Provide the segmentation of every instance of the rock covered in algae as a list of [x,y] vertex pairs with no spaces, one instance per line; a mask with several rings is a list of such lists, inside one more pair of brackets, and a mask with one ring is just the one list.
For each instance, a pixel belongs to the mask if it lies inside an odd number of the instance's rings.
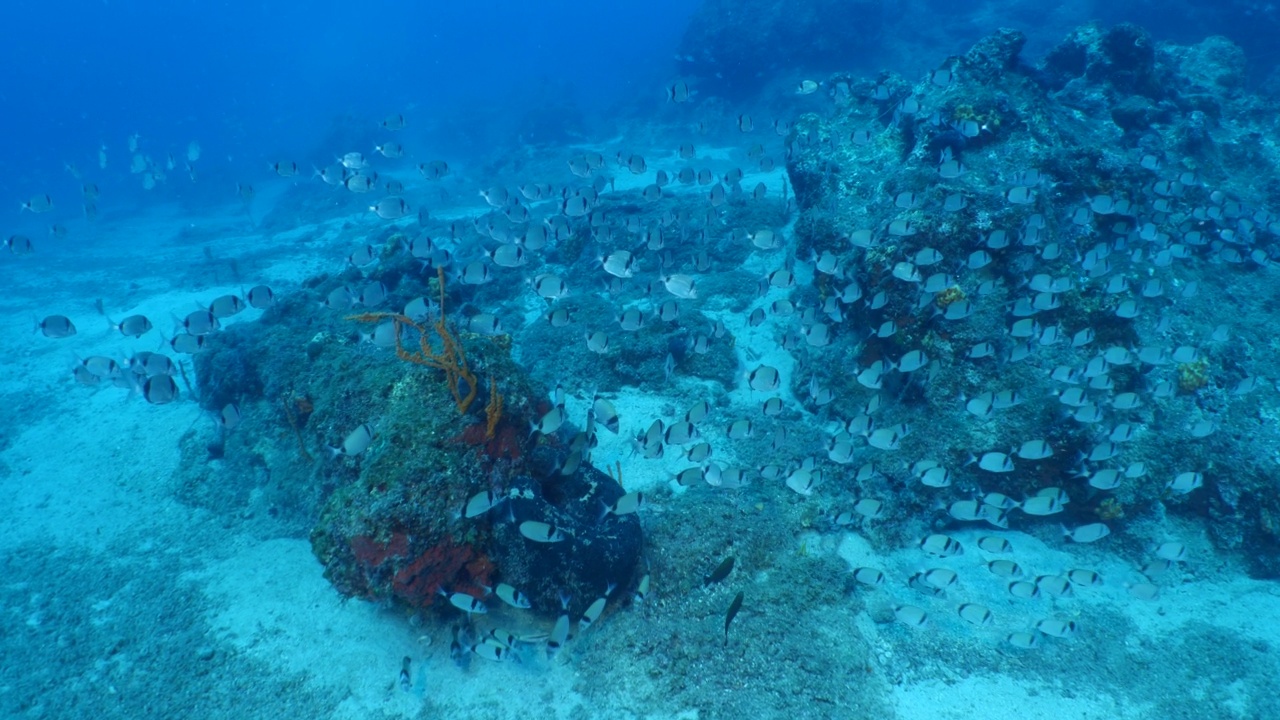
[[[343,595],[420,608],[440,605],[441,591],[482,597],[500,581],[518,586],[532,599],[536,611],[560,613],[559,593],[594,599],[611,583],[626,587],[634,572],[643,539],[635,515],[599,521],[601,500],[611,503],[624,492],[616,482],[584,462],[570,475],[531,461],[530,455],[565,454],[570,422],[560,436],[531,436],[530,423],[551,408],[546,395],[511,358],[509,338],[459,332],[450,317],[445,330],[463,351],[467,373],[454,378],[462,395],[475,394],[463,412],[448,382],[451,372],[399,359],[394,348],[378,349],[358,338],[373,327],[320,305],[327,292],[350,279],[320,277],[266,313],[261,323],[235,325],[210,338],[209,349],[196,358],[196,380],[204,404],[211,411],[237,401],[244,417],[242,432],[221,434],[217,463],[207,463],[201,443],[193,438],[183,444],[192,466],[204,469],[186,483],[190,495],[211,507],[244,493],[249,478],[290,486],[295,515],[311,517],[311,544],[325,575]],[[380,275],[370,275],[365,282],[380,280],[390,289],[389,307],[401,307],[413,297],[438,294],[438,285],[389,261]],[[523,520],[550,522],[570,530],[566,541],[553,548],[526,540],[517,529]],[[475,518],[461,517],[468,499],[483,491],[523,496]],[[352,457],[336,452],[349,432],[367,423],[376,429],[372,444]],[[417,331],[405,331],[405,350],[418,350]],[[427,334],[437,350],[441,339],[428,326]]]

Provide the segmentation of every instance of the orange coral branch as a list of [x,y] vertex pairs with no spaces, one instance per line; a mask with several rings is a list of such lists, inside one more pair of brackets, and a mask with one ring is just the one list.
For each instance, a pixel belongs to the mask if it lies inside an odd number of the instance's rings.
[[[445,372],[447,384],[458,408],[459,413],[466,414],[477,393],[477,387],[474,375],[468,367],[462,347],[446,324],[444,310],[445,291],[443,269],[438,269],[440,300],[440,317],[430,328],[441,345],[438,351],[434,348],[426,327],[402,314],[374,312],[347,316],[348,320],[366,323],[377,323],[390,318],[396,325],[395,340],[397,357],[404,361],[438,369]],[[415,351],[407,350],[402,343],[403,330],[406,326],[418,332],[419,348]],[[464,393],[462,388],[464,381],[467,387]]]
[[491,376],[490,381],[490,399],[489,403],[486,407],[486,416],[487,420],[486,431],[486,439],[494,439],[496,428],[502,416],[503,404],[503,398],[497,389],[496,383]]

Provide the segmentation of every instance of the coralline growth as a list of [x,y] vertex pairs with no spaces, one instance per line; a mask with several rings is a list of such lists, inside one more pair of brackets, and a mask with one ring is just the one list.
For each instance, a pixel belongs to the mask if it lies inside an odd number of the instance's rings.
[[[446,374],[446,381],[460,414],[466,414],[477,394],[477,386],[474,374],[468,368],[464,351],[448,327],[444,310],[445,284],[443,269],[437,268],[437,274],[440,298],[438,319],[430,327],[430,334],[427,327],[402,314],[380,312],[366,313],[348,316],[348,320],[376,324],[388,320],[395,323],[395,347],[397,355],[401,360],[441,370]],[[420,349],[411,352],[405,348],[402,340],[406,327],[416,331]],[[488,432],[490,438],[497,421],[492,412],[501,412],[501,401],[499,396],[490,400]],[[441,348],[437,351],[432,342],[431,333],[438,339]]]

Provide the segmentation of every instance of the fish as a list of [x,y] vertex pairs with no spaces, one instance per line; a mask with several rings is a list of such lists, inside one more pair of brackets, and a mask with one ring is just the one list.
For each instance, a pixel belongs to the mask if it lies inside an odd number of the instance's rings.
[[558,650],[562,648],[567,641],[570,629],[570,619],[568,613],[568,608],[571,597],[562,591],[559,597],[563,612],[559,616],[547,640],[547,649],[548,659],[552,659]]
[[215,417],[220,426],[229,431],[234,430],[240,423],[242,419],[241,411],[239,407],[236,403],[232,402],[224,406],[220,412]]
[[33,195],[29,200],[21,203],[20,209],[30,211],[37,214],[48,212],[54,209],[54,202],[50,195],[46,194]]
[[390,141],[379,145],[375,145],[375,151],[387,158],[392,159],[397,159],[403,157],[404,153],[404,148],[399,142]]
[[993,574],[999,577],[1011,578],[1023,576],[1023,570],[1017,563],[1011,560],[1003,559],[991,560],[986,565],[987,569]]
[[358,172],[348,176],[343,182],[344,187],[353,193],[362,194],[372,191],[376,186],[377,181],[376,178]]
[[1045,495],[1030,498],[1023,502],[1021,508],[1023,512],[1029,515],[1040,516],[1045,516],[1059,513],[1063,511],[1063,504],[1056,495]]
[[210,304],[208,309],[216,318],[221,319],[233,316],[242,311],[246,307],[244,302],[239,296],[232,294],[228,294],[214,299]]
[[932,534],[921,540],[920,547],[927,553],[939,557],[950,557],[963,555],[963,548],[961,544],[953,538],[942,534]]
[[917,606],[905,604],[893,606],[894,617],[897,621],[906,625],[919,628],[924,626],[928,620],[928,615],[925,610]]
[[176,353],[192,355],[201,352],[205,349],[206,339],[204,335],[194,335],[187,333],[179,333],[169,340],[169,345]]
[[635,592],[633,598],[636,603],[643,603],[648,596],[650,591],[650,573],[645,573],[641,578],[638,584]]
[[998,452],[989,452],[984,454],[979,458],[971,455],[966,465],[977,463],[979,468],[986,471],[994,473],[1006,473],[1013,472],[1014,466],[1011,459],[1007,454]]
[[320,168],[313,168],[313,177],[319,177],[326,184],[332,186],[344,185],[348,177],[346,168],[339,164],[335,164]]
[[275,293],[271,292],[271,288],[265,286],[265,284],[259,284],[259,286],[252,286],[248,292],[244,293],[244,299],[248,300],[248,305],[258,310],[263,310],[272,305],[275,300]]
[[1186,559],[1187,551],[1185,545],[1179,542],[1167,542],[1161,544],[1155,548],[1154,553],[1158,558],[1174,562],[1182,561]]
[[868,519],[873,520],[882,516],[884,508],[884,503],[878,499],[870,498],[862,498],[854,504],[854,512]]
[[731,440],[740,440],[748,438],[753,435],[753,422],[749,419],[744,418],[733,421],[726,427],[726,437]]
[[1045,440],[1041,439],[1025,441],[1016,451],[1015,453],[1019,458],[1029,460],[1041,460],[1053,456],[1053,449]]
[[408,656],[403,657],[399,676],[400,684],[402,691],[409,692],[412,690],[411,669],[411,658]]
[[1087,482],[1092,487],[1103,491],[1114,490],[1120,486],[1123,478],[1120,470],[1112,468],[1108,468],[1099,470],[1089,475]]
[[367,308],[374,308],[382,305],[388,294],[388,289],[385,284],[380,281],[376,281],[366,285],[360,292],[355,302]]
[[1038,635],[1030,632],[1020,631],[1009,633],[1006,637],[1006,643],[1020,650],[1027,650],[1036,649],[1039,645]]
[[699,480],[705,479],[705,470],[700,467],[691,467],[682,471],[676,475],[676,482],[683,487],[688,487],[694,484]]
[[1127,586],[1128,593],[1133,597],[1140,600],[1149,601],[1159,599],[1160,591],[1159,587],[1149,582],[1139,582]]
[[803,95],[807,95],[811,94],[819,89],[820,83],[807,79],[799,82],[795,90],[796,94]]
[[524,521],[519,526],[520,533],[529,540],[542,543],[555,543],[565,541],[566,533],[552,524],[538,521]]
[[477,493],[470,497],[464,505],[462,516],[466,518],[474,518],[485,514],[504,501],[507,497],[492,490],[486,490]]
[[357,299],[351,289],[345,286],[339,286],[328,293],[323,303],[327,308],[335,310],[344,310],[350,307]]
[[573,322],[572,311],[566,308],[554,308],[545,315],[545,318],[552,327],[565,327]]
[[480,313],[467,319],[467,328],[471,331],[481,335],[492,337],[505,334],[505,330],[500,319],[491,314],[485,313]]
[[1091,543],[1106,537],[1111,533],[1110,529],[1106,524],[1098,522],[1079,526],[1073,529],[1069,529],[1064,526],[1062,528],[1063,536],[1077,543]]
[[754,390],[765,392],[777,389],[780,383],[780,374],[777,369],[766,365],[760,365],[747,375],[748,384]]
[[1070,596],[1073,595],[1072,584],[1068,578],[1058,575],[1043,575],[1035,577],[1035,585],[1038,589],[1042,589],[1051,596],[1058,597]]
[[544,273],[535,276],[532,281],[532,286],[537,294],[541,297],[548,300],[554,300],[562,298],[569,294],[569,287],[559,276],[548,273]]
[[370,423],[365,423],[350,432],[344,440],[341,446],[327,446],[331,456],[335,458],[340,455],[348,457],[354,457],[360,455],[371,445],[375,435],[375,427]]
[[592,602],[584,612],[579,622],[579,633],[583,633],[594,624],[602,613],[607,603],[608,596],[613,592],[615,585],[611,582],[607,587],[605,594]]
[[565,410],[563,405],[556,405],[542,415],[539,420],[535,422],[531,422],[531,434],[552,435],[561,427],[567,417]]
[[401,325],[393,320],[383,320],[383,322],[376,324],[373,331],[369,333],[360,333],[360,341],[372,343],[375,347],[395,347],[401,338]]
[[135,314],[125,317],[118,324],[108,318],[109,327],[113,330],[119,331],[123,336],[130,337],[139,338],[151,330],[153,326],[150,320],[144,316]]
[[470,646],[470,651],[474,654],[489,660],[496,661],[504,661],[510,658],[512,652],[511,648],[504,646],[492,638],[486,638],[481,642]]
[[920,575],[920,579],[926,584],[934,588],[941,590],[945,590],[954,586],[958,583],[958,576],[956,572],[946,568],[934,568],[924,572]]
[[796,469],[789,473],[784,482],[786,486],[804,497],[812,493],[818,482],[820,474],[803,467]]
[[113,359],[103,356],[90,356],[80,361],[78,367],[83,368],[85,372],[99,379],[108,379],[120,375],[120,369],[117,363]]
[[876,586],[884,584],[885,580],[884,573],[876,569],[865,567],[858,567],[853,572],[854,579],[861,584]]
[[629,251],[619,250],[611,253],[605,256],[600,259],[601,264],[606,273],[616,277],[625,279],[633,276],[633,269],[634,257]]
[[464,612],[469,616],[479,614],[487,614],[488,610],[487,606],[478,598],[466,593],[458,592],[450,593],[443,588],[439,588],[438,593],[442,596],[446,597],[454,607]]
[[410,214],[411,210],[410,206],[403,198],[395,197],[388,197],[379,200],[368,208],[368,209],[380,218],[390,220],[400,219]]
[[5,240],[5,244],[13,255],[28,255],[34,253],[34,246],[31,239],[25,235],[15,234],[10,236]]
[[366,266],[378,260],[378,255],[372,246],[366,244],[358,248],[347,256],[347,260],[353,266],[358,268]]
[[50,315],[35,323],[35,330],[50,338],[59,339],[70,337],[77,333],[77,329],[73,323],[68,317],[61,315]]
[[1166,489],[1176,494],[1185,495],[1204,485],[1204,477],[1202,473],[1196,472],[1181,472],[1166,484]]
[[1035,626],[1036,630],[1042,634],[1052,637],[1059,638],[1068,638],[1074,635],[1078,632],[1078,627],[1074,621],[1066,621],[1055,619],[1046,619],[1037,622]]
[[704,577],[704,586],[708,586],[719,582],[723,580],[730,574],[734,567],[736,560],[735,556],[729,556],[722,560],[711,573]]
[[693,299],[697,297],[697,293],[694,278],[688,275],[678,274],[672,274],[661,278],[663,284],[667,291],[676,297],[682,299]]
[[961,618],[972,624],[982,626],[992,624],[994,617],[990,609],[985,606],[974,603],[966,603],[959,606],[957,610]]
[[1081,586],[1100,586],[1104,584],[1103,578],[1096,572],[1091,570],[1077,569],[1071,569],[1066,574],[1067,579],[1074,584]]
[[692,97],[693,93],[686,82],[680,81],[671,85],[666,88],[666,93],[667,101],[678,104],[687,102]]
[[613,403],[597,394],[593,396],[592,409],[596,421],[612,433],[617,434],[620,429],[620,422],[619,415]]
[[142,394],[148,403],[152,404],[161,405],[170,403],[177,399],[179,394],[179,389],[173,378],[168,375],[160,375],[146,379],[142,386]]
[[1014,551],[1014,547],[1007,539],[990,536],[978,537],[978,549],[987,552],[996,553],[996,555],[1002,555]]
[[444,160],[434,160],[426,163],[418,164],[418,171],[428,180],[438,180],[448,175],[450,171],[449,165]]
[[733,618],[737,618],[737,615],[742,608],[742,598],[744,598],[744,592],[738,590],[736,596],[733,596],[733,600],[728,607],[728,611],[724,612],[724,646],[728,647],[728,628],[733,622]]
[[641,506],[644,498],[642,492],[634,491],[623,495],[611,505],[602,503],[603,509],[599,519],[602,520],[609,515],[619,516],[636,513]]

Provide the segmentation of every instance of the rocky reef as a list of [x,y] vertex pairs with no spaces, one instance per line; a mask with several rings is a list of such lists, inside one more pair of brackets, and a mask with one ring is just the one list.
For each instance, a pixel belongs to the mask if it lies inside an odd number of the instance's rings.
[[[1156,13],[1146,3],[1077,4],[1041,4],[1012,0],[984,0],[974,3],[905,2],[901,3],[824,0],[789,5],[763,0],[705,0],[692,19],[677,51],[678,69],[703,92],[734,104],[754,101],[762,85],[772,90],[785,89],[802,77],[823,78],[835,70],[870,75],[883,70],[919,69],[920,58],[942,59],[939,48],[955,48],[955,52],[981,43],[991,27],[1019,27],[1036,57],[1053,47],[1055,53],[1065,50],[1061,38],[1096,32],[1076,29],[1094,20],[1109,26],[1139,23],[1144,37],[1154,35],[1189,47],[1206,35],[1227,35],[1252,61],[1240,77],[1274,95],[1279,86],[1273,40],[1280,28],[1280,13],[1274,5],[1246,0],[1218,3],[1184,0],[1163,5]],[[1110,52],[1151,57],[1153,46],[1114,48]],[[1111,40],[1124,43],[1126,31],[1111,35]]]
[[[902,439],[902,453],[962,466],[967,456],[1043,435],[1055,452],[1030,473],[969,475],[969,485],[1021,498],[1049,486],[1081,487],[1075,476],[1099,465],[1080,461],[1111,428],[1073,421],[1055,398],[1064,388],[1049,375],[1112,346],[1133,351],[1158,345],[1198,347],[1194,363],[1128,361],[1111,369],[1115,392],[1148,392],[1163,380],[1177,389],[1121,417],[1140,433],[1123,444],[1125,462],[1145,462],[1150,476],[1112,491],[1074,490],[1065,514],[1050,523],[1028,517],[1020,529],[1052,536],[1067,526],[1103,520],[1117,527],[1168,512],[1199,519],[1222,548],[1244,551],[1254,573],[1280,576],[1274,432],[1257,432],[1275,421],[1247,379],[1274,372],[1278,357],[1264,327],[1269,314],[1264,267],[1276,258],[1276,104],[1245,91],[1243,53],[1229,41],[1215,36],[1191,47],[1159,43],[1135,25],[1079,27],[1034,65],[1019,57],[1026,39],[1019,31],[1000,30],[922,79],[886,73],[869,80],[839,73],[823,80],[834,109],[799,117],[789,141],[788,170],[800,208],[797,256],[834,252],[867,296],[883,290],[881,311],[859,302],[846,308],[854,327],[874,327],[893,319],[897,333],[848,344],[844,355],[861,368],[920,347],[936,361],[925,378],[895,376],[883,389],[905,400],[876,418],[877,426],[913,421],[927,407],[931,427]],[[1095,332],[1094,344],[1078,351],[1070,342],[1032,341],[1023,355],[1009,314],[1036,275],[1065,278],[1061,304],[1034,314],[1038,327]],[[1119,318],[1121,298],[1079,267],[1082,255],[1100,246],[1118,248],[1107,267],[1129,287],[1145,287],[1138,317]],[[800,379],[813,374],[836,391],[835,417],[858,417],[871,394],[848,373],[802,358]],[[1015,390],[1027,402],[979,421],[957,399],[1001,388]],[[924,275],[941,270],[936,291],[921,295],[921,276],[904,283],[901,264],[935,249],[947,263],[918,269]],[[892,480],[864,492],[895,495],[926,510],[932,494],[912,481]],[[1187,468],[1203,469],[1206,489],[1184,497],[1167,491],[1168,481]],[[979,279],[986,294],[963,323],[943,319],[948,305],[976,292]],[[993,341],[995,358],[969,360],[970,347]],[[1244,307],[1234,319],[1217,314],[1223,296]],[[1193,439],[1188,432],[1207,422],[1217,431]],[[1032,198],[1015,197],[1013,188],[1030,186]],[[858,232],[876,242],[856,248]]]
[[[572,422],[545,436],[529,428],[553,407],[546,387],[533,383],[511,357],[509,336],[484,336],[465,330],[466,317],[437,316],[430,327],[396,314],[414,297],[436,298],[435,313],[459,301],[442,273],[426,270],[403,250],[403,235],[385,233],[369,239],[382,259],[372,270],[351,268],[338,276],[317,276],[265,312],[260,322],[233,326],[213,336],[195,363],[199,396],[211,413],[236,402],[242,413],[241,427],[209,441],[207,433],[189,433],[182,448],[190,460],[183,488],[186,499],[213,507],[235,506],[249,485],[270,496],[269,513],[287,513],[298,526],[311,522],[310,541],[327,577],[341,594],[414,609],[451,605],[442,596],[458,592],[483,600],[500,582],[523,590],[536,612],[559,614],[561,593],[573,598],[571,609],[579,613],[608,587],[629,588],[644,544],[636,515],[601,517],[601,510],[625,493],[617,481],[586,462],[569,464],[570,444],[586,442]],[[372,308],[326,308],[332,292],[382,283],[387,298]],[[554,525],[566,539],[552,543],[535,542],[520,534],[519,524],[530,520]],[[343,439],[368,422],[376,433],[368,447],[349,453]],[[377,346],[375,326],[403,318],[396,346]],[[468,500],[488,490],[497,501],[492,510],[465,517]]]

